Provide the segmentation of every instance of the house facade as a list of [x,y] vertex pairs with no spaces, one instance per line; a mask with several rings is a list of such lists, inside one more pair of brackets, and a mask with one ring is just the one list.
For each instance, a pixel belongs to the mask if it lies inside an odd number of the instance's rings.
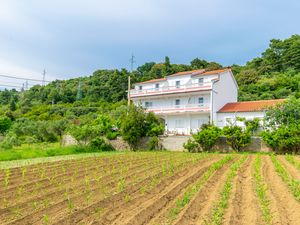
[[278,99],[274,100],[270,100],[252,101],[240,102],[228,103],[221,108],[217,113],[217,118],[216,125],[220,127],[223,127],[227,125],[234,124],[242,127],[246,127],[245,126],[244,122],[239,120],[239,118],[243,118],[246,120],[252,120],[256,118],[260,119],[261,120],[265,117],[266,113],[266,110],[271,107],[273,107],[285,101],[285,99]]
[[[181,72],[167,76],[164,78],[151,80],[135,84],[134,89],[129,91],[130,99],[137,105],[142,105],[148,112],[153,112],[164,121],[167,134],[182,135],[189,135],[195,132],[200,128],[202,124],[212,123],[220,127],[227,125],[228,121],[236,116],[236,112],[224,109],[225,106],[230,109],[233,107],[229,104],[237,103],[238,86],[231,70],[227,68],[213,71],[199,70]],[[249,111],[253,114],[246,117],[263,117],[263,112],[253,111]]]
[[163,119],[165,123],[167,133],[172,134],[189,134],[192,132],[196,132],[202,124],[215,121],[217,118],[217,113],[219,109],[229,102],[237,102],[237,91],[238,87],[234,77],[230,69],[222,69],[213,71],[197,70],[177,73],[160,79],[151,80],[135,84],[134,89],[130,91],[130,98],[136,105],[140,105],[146,108],[146,110],[153,112]]

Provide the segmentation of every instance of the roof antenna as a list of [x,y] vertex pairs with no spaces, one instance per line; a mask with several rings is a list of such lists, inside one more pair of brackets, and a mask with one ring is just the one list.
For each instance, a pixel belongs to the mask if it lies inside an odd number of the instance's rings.
[[133,68],[136,61],[135,62],[135,57],[133,53],[132,54],[132,55],[130,59],[131,67],[131,73],[133,70]]

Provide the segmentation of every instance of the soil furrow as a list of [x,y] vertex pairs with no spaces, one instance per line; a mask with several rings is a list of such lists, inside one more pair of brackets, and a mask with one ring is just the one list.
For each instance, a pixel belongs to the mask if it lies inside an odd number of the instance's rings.
[[235,180],[232,192],[232,196],[229,202],[229,206],[224,216],[223,224],[238,225],[258,224],[262,224],[261,215],[259,208],[259,202],[255,195],[255,191],[254,182],[252,176],[252,172],[254,160],[254,156],[252,154],[246,163],[241,168],[238,172],[237,176]]
[[284,156],[277,156],[277,158],[286,169],[293,178],[296,179],[300,181],[300,171],[293,165],[284,158]]
[[[64,215],[69,212],[67,212],[67,200],[62,200],[64,201],[57,202],[56,204],[32,214],[30,214],[23,218],[13,222],[15,224],[22,224],[26,223],[30,224],[39,223],[39,222],[44,214],[51,216],[55,221],[60,218],[64,217]],[[87,211],[90,212],[100,207],[103,207],[103,204],[107,206],[108,206],[113,199],[117,198],[121,195],[122,197],[122,193],[118,193],[106,198],[104,198],[100,196],[94,196],[96,197],[95,201],[97,202],[95,203],[90,203],[90,204],[87,209],[83,210],[80,210],[80,213]],[[153,178],[151,177],[156,176],[157,172],[153,172],[148,168],[144,168],[144,170],[138,174],[141,178],[142,176],[144,180],[138,183],[142,185],[145,182],[147,182]],[[81,196],[76,196],[71,200],[73,200],[78,204],[80,204],[80,202],[84,202],[84,197],[80,195]],[[138,187],[138,185],[130,187],[130,188],[134,189]],[[130,174],[131,180],[134,174]],[[151,172],[150,174],[145,173],[148,172],[146,171]],[[155,164],[154,166],[153,164],[153,169],[155,169]],[[156,169],[160,169],[157,165]],[[190,158],[185,160],[190,161]],[[112,191],[112,188],[108,190]],[[76,212],[77,215],[79,212],[78,210],[78,213]],[[87,214],[82,214],[85,215]]]
[[[127,203],[120,204],[116,209],[116,207],[107,213],[102,216],[97,222],[97,224],[120,224],[125,223],[126,219],[136,216],[142,208],[143,209],[148,208],[154,205],[157,207],[162,197],[167,196],[167,201],[163,208],[167,207],[169,201],[170,201],[176,197],[170,196],[170,192],[177,188],[180,192],[184,190],[185,184],[184,182],[196,173],[196,176],[201,176],[211,164],[217,161],[220,157],[212,158],[202,161],[193,167],[189,167],[183,171],[181,171],[173,176],[162,181],[150,192],[144,195],[140,196],[134,195],[135,199]],[[154,210],[146,210],[154,213]]]
[[295,199],[289,191],[287,186],[281,179],[277,173],[273,164],[269,156],[263,156],[263,175],[268,188],[267,194],[269,195],[269,199],[271,200],[270,205],[271,213],[273,217],[271,221],[275,224],[296,224],[294,225],[300,224],[300,204]]
[[229,163],[225,164],[221,169],[217,170],[211,178],[207,182],[190,202],[179,214],[173,224],[196,224],[203,221],[204,218],[208,216],[212,208],[214,203],[218,200],[218,194],[221,190],[226,179],[227,174],[230,166],[237,160],[237,158]]

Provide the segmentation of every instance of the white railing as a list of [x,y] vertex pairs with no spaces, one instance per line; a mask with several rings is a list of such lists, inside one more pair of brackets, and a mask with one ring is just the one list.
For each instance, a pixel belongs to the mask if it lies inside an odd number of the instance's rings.
[[211,89],[212,85],[212,83],[210,82],[206,82],[202,83],[198,83],[182,85],[174,86],[163,86],[158,88],[154,88],[141,90],[135,90],[137,89],[130,90],[130,96],[133,97],[141,96],[146,95],[151,95],[164,94],[185,92],[201,90],[207,90]]
[[159,107],[150,107],[145,110],[152,112],[153,112],[157,114],[171,113],[190,112],[199,112],[204,111],[202,112],[209,111],[210,111],[210,105],[208,104],[188,104],[186,105],[178,105]]

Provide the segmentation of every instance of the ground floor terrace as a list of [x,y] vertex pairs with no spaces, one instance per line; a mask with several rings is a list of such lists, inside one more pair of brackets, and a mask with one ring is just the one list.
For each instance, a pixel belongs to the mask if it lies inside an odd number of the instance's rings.
[[210,116],[209,112],[205,112],[207,113],[199,113],[195,114],[191,113],[179,114],[181,113],[175,114],[163,115],[159,115],[160,118],[162,118],[165,124],[165,133],[169,135],[189,135],[198,131],[200,127],[204,124],[208,124],[210,120]]

